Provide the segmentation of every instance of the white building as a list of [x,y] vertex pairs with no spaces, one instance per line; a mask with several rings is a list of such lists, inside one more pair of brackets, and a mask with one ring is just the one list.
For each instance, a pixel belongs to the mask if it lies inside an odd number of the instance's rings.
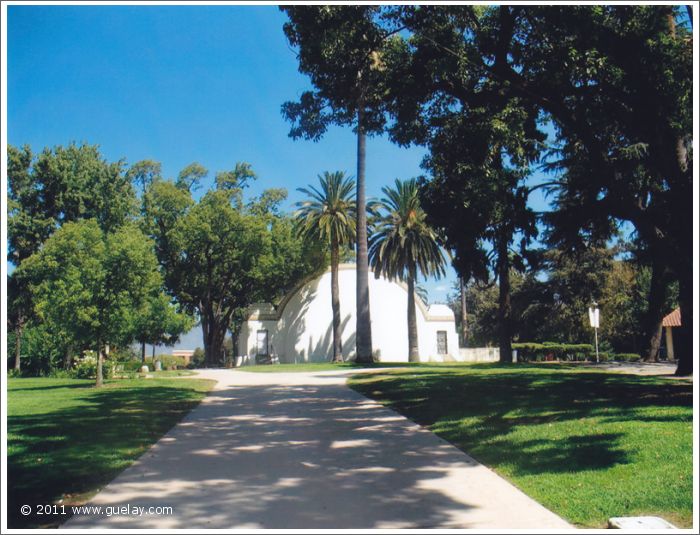
[[[270,304],[260,304],[251,308],[251,314],[241,329],[238,345],[238,354],[247,356],[246,362],[253,364],[257,355],[275,354],[282,363],[317,362],[330,360],[332,356],[331,268],[320,276],[301,285],[284,298],[276,307]],[[370,271],[369,282],[370,308],[372,327],[372,343],[375,359],[382,362],[408,362],[407,312],[407,287],[401,282],[391,282],[384,278],[376,279]],[[427,307],[416,296],[416,310],[420,361],[452,361],[460,359],[454,314],[448,306],[439,304]],[[351,360],[355,358],[356,320],[356,272],[354,264],[340,264],[339,270],[342,346],[343,360]]]

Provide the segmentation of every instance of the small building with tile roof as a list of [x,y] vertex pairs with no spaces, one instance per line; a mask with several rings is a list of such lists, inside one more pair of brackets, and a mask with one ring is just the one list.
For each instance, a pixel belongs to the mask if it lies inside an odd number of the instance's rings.
[[677,308],[664,317],[662,321],[662,326],[665,331],[665,335],[667,351],[667,358],[670,360],[674,360],[673,335],[673,329],[681,326],[681,315],[680,308]]

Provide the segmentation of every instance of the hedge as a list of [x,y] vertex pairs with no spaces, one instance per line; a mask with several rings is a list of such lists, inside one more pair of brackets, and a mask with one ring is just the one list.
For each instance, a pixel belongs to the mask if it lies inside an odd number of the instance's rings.
[[518,360],[525,361],[560,360],[586,360],[594,349],[591,344],[562,344],[550,342],[537,343],[525,342],[523,343],[513,343],[512,348],[518,350]]
[[[555,360],[578,361],[588,360],[595,361],[596,357],[594,347],[590,344],[562,344],[550,342],[537,343],[527,342],[521,343],[513,343],[512,348],[518,351],[518,361],[534,361]],[[599,361],[604,362],[609,361],[636,362],[641,360],[641,355],[634,353],[619,353],[599,352]]]

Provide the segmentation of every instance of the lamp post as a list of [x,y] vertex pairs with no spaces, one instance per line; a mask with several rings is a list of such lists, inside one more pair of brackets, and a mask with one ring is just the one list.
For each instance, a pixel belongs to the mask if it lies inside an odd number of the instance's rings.
[[599,319],[599,310],[596,302],[594,300],[588,310],[590,326],[594,328],[595,334],[596,363],[599,363],[598,337]]

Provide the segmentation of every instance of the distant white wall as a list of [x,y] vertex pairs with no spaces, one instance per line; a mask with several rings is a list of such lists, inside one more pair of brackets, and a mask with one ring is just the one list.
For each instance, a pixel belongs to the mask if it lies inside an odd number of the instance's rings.
[[460,361],[467,362],[498,362],[500,357],[499,348],[486,347],[484,348],[460,348],[459,352],[460,354]]
[[[253,361],[256,353],[257,330],[267,329],[269,341],[281,362],[328,361],[332,354],[332,322],[330,269],[324,274],[300,288],[286,301],[282,302],[278,311],[264,304],[254,308],[250,318],[242,327],[239,339],[239,354],[249,355]],[[377,279],[370,273],[369,286],[372,329],[372,343],[376,358],[383,362],[404,362],[408,360],[407,316],[407,290],[404,285],[381,278]],[[458,338],[453,313],[448,307],[435,305],[428,310],[417,299],[416,310],[420,356],[422,361],[453,361],[459,358]],[[339,280],[343,358],[347,360],[355,357],[356,321],[355,311],[356,275],[354,264],[343,264],[339,271]],[[438,354],[437,331],[445,331],[447,338],[447,355]]]

